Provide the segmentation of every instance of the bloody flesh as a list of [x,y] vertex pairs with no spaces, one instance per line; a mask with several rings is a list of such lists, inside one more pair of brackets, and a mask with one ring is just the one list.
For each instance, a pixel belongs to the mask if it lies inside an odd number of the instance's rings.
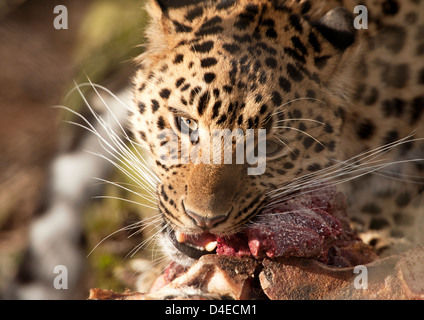
[[345,215],[343,197],[336,193],[335,188],[323,187],[315,190],[304,190],[302,195],[276,204],[271,208],[263,210],[252,224],[242,232],[226,237],[217,237],[217,254],[221,255],[244,256],[252,256],[256,258],[272,257],[288,257],[292,256],[310,258],[320,258],[325,256],[330,246],[343,232],[343,226],[340,220]]
[[[211,241],[217,241],[216,254],[222,256],[253,257],[260,260],[267,257],[272,258],[288,258],[293,256],[318,260],[328,265],[343,267],[349,267],[360,264],[365,264],[375,260],[376,256],[369,246],[365,245],[351,228],[349,224],[344,195],[336,191],[335,187],[321,186],[302,190],[297,195],[283,201],[271,203],[241,232],[227,236],[220,236],[209,233],[194,235],[185,235],[186,241],[191,243],[195,246],[201,247]],[[177,264],[171,264],[163,277],[164,283],[169,283],[184,270],[180,268],[176,271]]]

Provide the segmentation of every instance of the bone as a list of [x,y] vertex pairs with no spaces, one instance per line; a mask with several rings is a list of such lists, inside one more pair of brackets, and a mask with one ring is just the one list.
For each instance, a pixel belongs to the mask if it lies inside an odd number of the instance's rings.
[[[127,292],[120,294],[109,290],[91,289],[89,299],[139,300],[166,299],[219,299],[228,298],[239,300],[266,298],[273,300],[329,300],[333,299],[342,300],[364,299],[369,300],[404,300],[419,299],[424,300],[424,247],[419,246],[402,254],[394,255],[362,265],[357,266],[355,274],[355,267],[343,268],[331,267],[313,259],[295,258],[265,259],[261,262],[250,258],[242,258],[231,256],[207,255],[203,256],[186,272],[167,285],[154,292],[149,293]],[[365,280],[367,284],[367,288],[362,287]],[[259,279],[260,289],[256,284]],[[261,295],[261,289],[266,296]]]

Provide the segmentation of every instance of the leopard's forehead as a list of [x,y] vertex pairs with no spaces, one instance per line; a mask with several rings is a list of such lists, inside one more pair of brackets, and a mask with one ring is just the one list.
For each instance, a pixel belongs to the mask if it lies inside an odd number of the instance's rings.
[[[165,112],[183,109],[187,114],[203,123],[206,127],[247,128],[262,128],[275,111],[286,102],[301,97],[315,98],[317,89],[325,79],[321,78],[321,71],[325,68],[334,48],[328,48],[328,44],[321,42],[321,36],[300,18],[301,11],[306,9],[302,6],[272,6],[266,1],[243,1],[234,7],[234,2],[226,1],[213,6],[198,5],[181,7],[169,12],[169,28],[173,28],[172,37],[166,36],[166,45],[159,50],[153,46],[145,53],[135,80],[138,87],[136,91],[136,99],[141,114],[148,113],[155,115]],[[157,128],[162,129],[167,119],[159,117],[156,122]],[[300,109],[290,111],[299,113]]]

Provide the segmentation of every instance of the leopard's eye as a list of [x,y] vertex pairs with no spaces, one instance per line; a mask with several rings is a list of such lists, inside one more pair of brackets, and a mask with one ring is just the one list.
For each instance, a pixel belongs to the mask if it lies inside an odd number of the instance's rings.
[[198,125],[196,121],[192,119],[184,117],[176,117],[176,122],[179,129],[183,132],[187,133],[192,132],[198,129]]
[[266,144],[266,153],[267,157],[273,157],[277,155],[281,152],[284,147],[282,144],[274,141],[267,141]]

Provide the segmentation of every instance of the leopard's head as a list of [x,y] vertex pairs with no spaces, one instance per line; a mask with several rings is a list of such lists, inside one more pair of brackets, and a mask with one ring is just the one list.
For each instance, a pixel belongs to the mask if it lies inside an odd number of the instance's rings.
[[[181,235],[204,234],[230,235],[239,231],[270,203],[277,190],[282,194],[296,192],[295,186],[305,186],[306,182],[320,178],[320,173],[331,164],[337,152],[338,138],[350,92],[348,83],[357,51],[352,17],[346,10],[338,8],[323,8],[311,10],[309,1],[228,0],[214,1],[186,1],[156,0],[148,3],[151,22],[147,32],[147,49],[137,60],[138,69],[134,81],[135,89],[132,128],[137,139],[151,155],[155,172],[161,181],[157,187],[158,206],[164,221],[163,244],[179,256],[190,257],[182,264],[188,264],[199,255],[199,248],[187,248],[178,241]],[[237,159],[239,145],[245,145],[243,156]],[[227,138],[212,139],[216,133],[228,134]],[[252,133],[249,142],[247,132]]]

